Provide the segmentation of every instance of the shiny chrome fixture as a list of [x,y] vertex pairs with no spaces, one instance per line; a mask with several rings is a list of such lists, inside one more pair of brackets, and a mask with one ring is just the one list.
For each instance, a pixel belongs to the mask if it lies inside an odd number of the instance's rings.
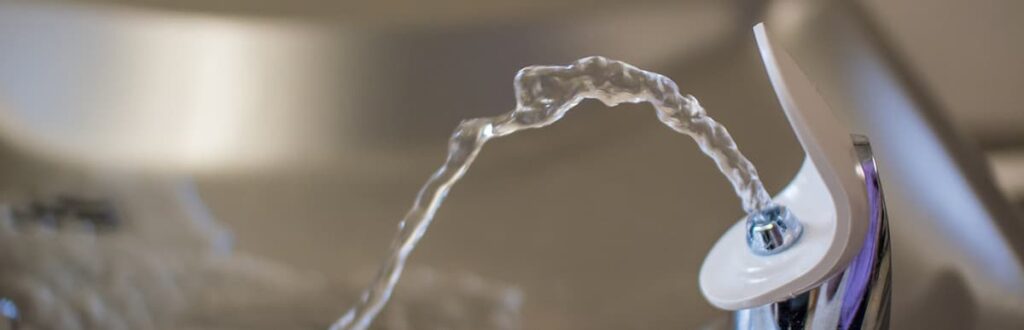
[[891,297],[891,258],[888,222],[881,184],[871,149],[866,137],[855,135],[853,142],[860,162],[859,173],[863,173],[868,198],[869,216],[868,231],[859,253],[844,271],[829,278],[813,289],[789,299],[754,308],[739,310],[734,313],[734,328],[738,330],[803,329],[888,329]]

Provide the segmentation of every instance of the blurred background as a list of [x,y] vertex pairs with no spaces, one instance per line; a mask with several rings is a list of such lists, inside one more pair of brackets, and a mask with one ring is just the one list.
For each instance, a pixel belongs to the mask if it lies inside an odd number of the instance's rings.
[[[324,329],[353,303],[375,273],[399,222],[423,182],[443,160],[447,138],[460,119],[500,114],[514,107],[512,80],[518,69],[532,64],[565,64],[584,56],[603,55],[669,76],[726,126],[773,193],[784,187],[804,157],[769,84],[750,27],[763,20],[776,27],[854,131],[867,133],[876,147],[889,198],[894,247],[894,328],[965,329],[1019,326],[1024,305],[1019,208],[1024,204],[1024,111],[1018,87],[1024,85],[1024,3],[1010,0],[952,1],[632,1],[571,0],[486,2],[462,0],[422,1],[141,1],[0,1],[0,197],[5,213],[0,232],[0,310],[12,329]],[[587,101],[554,126],[490,142],[464,180],[455,187],[412,259],[402,283],[375,327],[381,329],[688,329],[721,327],[729,315],[710,306],[700,294],[696,274],[711,244],[744,213],[726,180],[690,140],[661,126],[647,105],[623,105],[612,109]],[[935,206],[977,213],[924,212]],[[943,238],[963,230],[964,240]]]

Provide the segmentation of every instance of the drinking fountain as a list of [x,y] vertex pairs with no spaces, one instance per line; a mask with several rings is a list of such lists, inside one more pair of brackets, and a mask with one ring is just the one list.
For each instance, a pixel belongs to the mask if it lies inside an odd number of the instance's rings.
[[[780,44],[774,43],[763,22],[753,28],[766,69],[788,119],[807,155],[803,165],[790,184],[775,196],[776,203],[788,206],[801,226],[796,227],[784,222],[755,221],[750,217],[732,226],[712,248],[702,266],[700,280],[703,294],[715,306],[734,311],[733,326],[737,329],[887,329],[889,325],[892,271],[888,220],[879,176],[868,139],[862,135],[850,135],[850,129],[839,121],[797,64]],[[744,240],[748,242],[747,247],[737,243]],[[799,236],[788,234],[800,229]],[[758,226],[767,228],[758,232]]]
[[[747,220],[735,207],[735,196],[710,162],[694,153],[674,152],[695,149],[640,111],[602,111],[596,102],[549,129],[493,144],[438,216],[440,220],[410,261],[409,274],[375,324],[379,328],[536,329],[700,328],[710,324],[740,329],[844,328],[1004,329],[1024,325],[1024,238],[1019,215],[996,191],[979,155],[961,140],[936,108],[940,107],[892,48],[864,4],[839,1],[720,1],[602,6],[502,5],[477,17],[468,12],[444,12],[451,21],[431,22],[424,13],[363,11],[335,20],[313,0],[293,4],[304,8],[281,16],[231,6],[287,6],[263,1],[230,3],[207,10],[205,1],[149,5],[95,0],[80,2],[9,2],[0,4],[0,172],[4,236],[39,222],[24,239],[51,268],[0,267],[0,306],[0,326],[58,327],[78,321],[98,327],[295,328],[325,329],[355,301],[387,248],[398,213],[441,157],[446,135],[459,119],[498,115],[514,99],[508,84],[516,69],[533,64],[563,63],[592,54],[608,55],[672,77],[727,126],[779,203],[790,209]],[[100,296],[104,263],[138,276],[111,276],[125,299]],[[26,301],[26,291],[57,302],[49,309]],[[153,319],[101,319],[99,310],[116,316],[148,313]],[[182,291],[148,279],[172,279],[190,290]],[[3,263],[23,255],[2,252]]]

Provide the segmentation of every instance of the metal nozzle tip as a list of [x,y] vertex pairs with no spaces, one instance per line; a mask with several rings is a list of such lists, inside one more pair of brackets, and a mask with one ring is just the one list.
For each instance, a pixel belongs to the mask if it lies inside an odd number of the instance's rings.
[[746,236],[748,246],[753,253],[759,255],[770,255],[778,253],[793,245],[800,237],[802,233],[802,225],[789,209],[781,205],[774,205],[768,208],[749,214],[746,219]]

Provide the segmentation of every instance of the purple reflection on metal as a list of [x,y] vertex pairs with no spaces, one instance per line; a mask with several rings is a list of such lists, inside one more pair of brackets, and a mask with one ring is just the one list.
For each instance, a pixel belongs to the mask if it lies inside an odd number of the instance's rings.
[[845,292],[840,313],[840,329],[847,329],[855,328],[853,321],[860,319],[857,314],[862,311],[861,306],[866,299],[867,289],[876,278],[873,278],[873,269],[878,261],[878,245],[882,243],[881,230],[884,207],[878,176],[873,159],[865,159],[860,163],[864,176],[868,198],[869,218],[869,226],[861,250],[847,269],[847,280],[845,284]]

